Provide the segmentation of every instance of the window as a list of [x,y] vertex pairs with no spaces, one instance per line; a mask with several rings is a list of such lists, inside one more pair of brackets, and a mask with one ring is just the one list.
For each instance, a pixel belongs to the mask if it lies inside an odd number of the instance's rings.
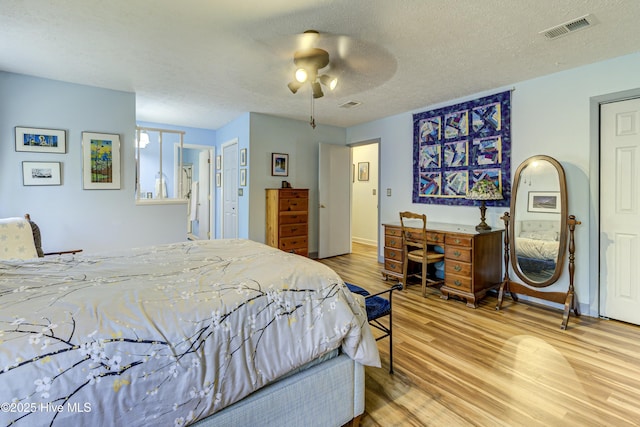
[[182,183],[183,174],[179,172],[183,169],[183,143],[185,131],[181,131],[144,127],[136,127],[136,201],[140,203],[165,203],[178,201],[185,202]]

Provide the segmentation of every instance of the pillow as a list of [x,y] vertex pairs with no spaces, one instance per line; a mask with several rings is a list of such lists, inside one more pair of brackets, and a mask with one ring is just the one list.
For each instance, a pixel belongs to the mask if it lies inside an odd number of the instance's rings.
[[519,237],[532,239],[537,240],[558,241],[558,232],[554,231],[529,231],[525,232],[521,232]]
[[23,218],[6,218],[0,220],[0,259],[28,259],[37,258],[38,254],[34,243],[34,239],[31,226],[27,220]]

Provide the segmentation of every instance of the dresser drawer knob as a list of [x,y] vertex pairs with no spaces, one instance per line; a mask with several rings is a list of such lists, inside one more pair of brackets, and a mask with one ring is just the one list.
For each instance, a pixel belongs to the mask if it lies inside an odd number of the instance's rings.
[[461,256],[461,252],[460,252],[456,250],[456,251],[453,252],[453,255],[457,257],[460,257]]
[[454,269],[456,272],[460,272],[462,269],[463,268],[459,265],[455,265],[454,268]]
[[454,285],[459,286],[463,285],[462,284],[459,280],[455,280],[454,283]]
[[460,239],[456,238],[455,241],[456,244],[459,244],[461,242]]

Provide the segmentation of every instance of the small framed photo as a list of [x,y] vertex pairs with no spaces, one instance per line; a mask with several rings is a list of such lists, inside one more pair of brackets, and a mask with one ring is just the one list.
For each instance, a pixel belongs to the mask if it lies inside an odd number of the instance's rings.
[[223,156],[219,155],[217,156],[216,157],[216,170],[221,170],[222,166],[222,157]]
[[217,173],[216,174],[216,187],[221,187],[221,173],[219,172]]
[[50,153],[66,153],[66,132],[63,130],[43,129],[37,128],[15,127],[15,151]]
[[89,132],[82,132],[83,168],[83,189],[120,189],[120,136],[117,134],[109,134]]
[[247,150],[246,148],[240,150],[240,166],[246,166],[247,164]]
[[22,162],[23,174],[23,186],[29,186],[61,185],[61,162],[31,162],[25,161]]
[[560,213],[561,206],[560,205],[560,192],[542,192],[530,191],[528,194],[528,211],[531,212],[554,213]]
[[359,162],[358,165],[358,181],[369,181],[369,162]]
[[289,163],[288,160],[288,154],[272,153],[272,176],[288,176]]
[[246,186],[246,173],[247,169],[245,168],[241,169],[240,170],[240,186]]

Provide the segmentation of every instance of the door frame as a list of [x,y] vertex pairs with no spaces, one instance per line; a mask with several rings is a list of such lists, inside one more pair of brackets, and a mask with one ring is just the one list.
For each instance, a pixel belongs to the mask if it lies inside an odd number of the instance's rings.
[[589,170],[595,172],[590,174],[589,183],[590,199],[596,202],[593,209],[589,213],[589,222],[591,226],[589,232],[589,314],[594,317],[600,317],[601,310],[600,303],[606,295],[606,288],[600,282],[600,237],[601,233],[600,226],[600,148],[600,105],[640,97],[640,88],[638,88],[592,97],[590,99],[590,126],[589,130],[590,138],[590,159]]
[[[381,234],[382,225],[380,223],[381,190],[380,184],[381,184],[381,138],[375,138],[347,144],[351,149],[351,157],[353,161],[353,148],[373,144],[377,144],[377,198],[376,219],[375,223],[377,224],[376,233],[376,244],[378,255],[378,259],[380,259],[381,238],[380,234]],[[351,193],[351,203],[353,203],[353,187],[358,179],[354,177],[351,184],[352,188]],[[353,173],[357,174],[357,165],[353,164],[354,169]],[[353,216],[353,208],[351,209],[351,215]],[[351,219],[353,224],[353,217]],[[353,230],[351,230],[352,234]]]

